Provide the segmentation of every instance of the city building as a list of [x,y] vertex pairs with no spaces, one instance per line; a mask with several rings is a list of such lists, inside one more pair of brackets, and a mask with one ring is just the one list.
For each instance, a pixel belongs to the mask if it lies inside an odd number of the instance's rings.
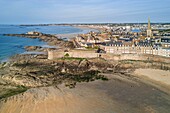
[[163,48],[170,48],[170,38],[163,37],[162,39],[161,37],[161,41],[160,41]]

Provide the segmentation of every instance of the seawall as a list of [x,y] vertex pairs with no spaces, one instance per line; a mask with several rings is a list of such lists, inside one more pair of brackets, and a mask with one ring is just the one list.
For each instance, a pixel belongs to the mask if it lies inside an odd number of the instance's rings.
[[74,51],[66,52],[52,51],[48,51],[48,59],[52,59],[50,60],[63,57],[67,54],[69,55],[69,57],[87,58],[94,58],[99,57],[103,58],[107,60],[118,60],[116,61],[121,60],[137,60],[150,61],[161,62],[170,63],[170,58],[156,55],[140,54],[119,54],[121,55],[110,53],[96,53],[93,51]]

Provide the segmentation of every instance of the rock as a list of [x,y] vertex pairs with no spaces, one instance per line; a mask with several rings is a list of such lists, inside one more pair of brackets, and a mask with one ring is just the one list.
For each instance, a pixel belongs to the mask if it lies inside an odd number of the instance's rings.
[[61,72],[64,73],[66,73],[66,69],[64,68],[62,68]]
[[6,85],[8,83],[6,81],[2,80],[2,78],[0,78],[0,85]]
[[42,85],[41,81],[36,80],[32,77],[27,76],[15,75],[13,76],[9,75],[5,75],[7,76],[3,76],[2,79],[2,80],[7,82],[10,83],[23,86],[28,87],[34,87],[43,86],[43,83]]
[[112,68],[107,68],[107,71],[112,72],[115,70]]
[[99,70],[99,68],[95,66],[93,66],[88,70],[97,70],[95,71]]
[[2,62],[4,63],[0,63],[0,68],[8,67],[10,64],[9,62]]
[[42,47],[40,46],[27,46],[24,48],[28,51],[34,51],[42,49]]
[[88,61],[85,59],[83,60],[79,63],[78,67],[88,67]]

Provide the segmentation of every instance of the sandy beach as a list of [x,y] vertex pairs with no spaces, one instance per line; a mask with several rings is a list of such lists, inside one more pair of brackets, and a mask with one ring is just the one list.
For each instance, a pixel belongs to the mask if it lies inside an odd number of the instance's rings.
[[138,69],[134,71],[133,75],[140,78],[141,79],[146,83],[158,88],[159,89],[165,92],[170,94],[170,71],[168,71],[157,69]]
[[137,69],[135,72],[136,75],[140,76],[144,76],[149,78],[150,79],[154,80],[163,84],[168,85],[170,86],[170,71],[166,71],[157,69]]
[[36,88],[30,89],[23,94],[21,94],[8,98],[8,101],[0,105],[0,113],[169,113],[170,109],[169,107],[170,105],[170,95],[165,93],[154,87],[137,80],[135,78],[122,75],[107,74],[110,80],[108,81],[98,81],[87,83],[81,83],[77,84],[76,88],[70,89],[62,85],[56,87],[52,87]]
[[66,38],[70,39],[75,37],[79,34],[85,34],[91,31],[97,32],[101,30],[99,29],[97,29],[85,26],[74,26],[72,27],[78,28],[82,30],[83,31],[75,33],[63,34],[56,34],[56,36],[58,36],[60,38]]

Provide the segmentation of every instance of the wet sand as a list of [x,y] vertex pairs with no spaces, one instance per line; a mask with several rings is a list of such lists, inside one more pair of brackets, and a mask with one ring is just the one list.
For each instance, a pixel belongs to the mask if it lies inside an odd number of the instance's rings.
[[109,77],[110,81],[96,81],[88,83],[79,83],[75,88],[71,89],[67,88],[62,85],[55,87],[50,87],[30,89],[23,94],[21,94],[11,97],[5,102],[0,103],[0,113],[169,113],[170,109],[170,95],[150,85],[146,84],[132,76],[127,76],[119,74],[118,75],[114,74],[104,74]]
[[170,87],[170,71],[166,71],[157,69],[137,69],[135,72],[136,75],[140,76],[144,76],[149,78],[150,79],[154,80],[158,82],[161,82],[162,84],[169,85]]
[[159,89],[160,89],[165,92],[170,94],[170,71],[161,70],[157,69],[138,69],[134,71],[133,75],[141,79],[146,83],[151,85]]

